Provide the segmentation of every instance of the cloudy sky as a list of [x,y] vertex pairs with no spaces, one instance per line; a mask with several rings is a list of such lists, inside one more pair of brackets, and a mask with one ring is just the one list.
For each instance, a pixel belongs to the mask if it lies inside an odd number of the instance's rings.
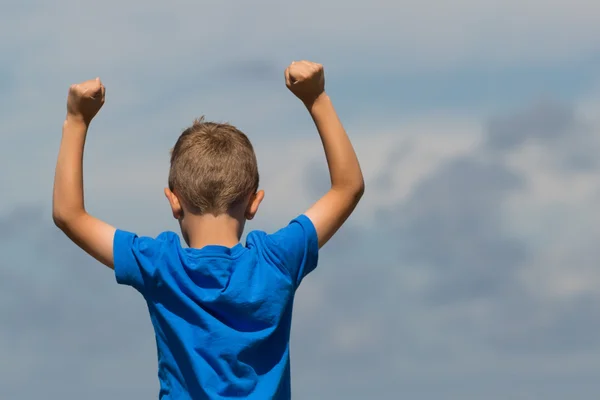
[[600,392],[600,273],[597,266],[600,255],[600,53],[600,3],[587,0],[482,0],[345,2],[341,0],[227,2],[108,0],[100,2],[25,0],[0,5],[0,187],[0,399],[150,399],[158,396],[154,337],[143,299],[131,289],[117,285],[110,271],[83,254],[51,224],[51,189],[68,85],[100,75],[107,87],[107,103],[90,131],[85,166],[88,211],[121,228],[149,236],[177,228],[161,192],[166,181],[169,150],[182,130],[199,116],[233,123],[249,134],[256,147],[266,199],[250,229],[274,230],[302,212],[327,189],[327,173],[319,140],[303,107],[284,87],[283,70],[291,60],[310,59],[325,64],[328,89],[355,144],[368,183],[364,200],[343,230],[323,249],[319,268],[303,284],[298,294],[292,338],[293,391],[296,399],[527,400],[597,399]]

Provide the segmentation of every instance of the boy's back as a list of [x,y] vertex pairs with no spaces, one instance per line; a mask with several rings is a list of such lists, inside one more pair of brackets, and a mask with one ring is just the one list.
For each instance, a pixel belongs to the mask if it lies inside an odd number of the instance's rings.
[[284,228],[272,235],[257,231],[248,234],[245,246],[239,244],[231,248],[213,245],[200,249],[182,248],[178,234],[166,232],[153,239],[118,230],[114,240],[114,265],[117,282],[135,287],[145,297],[156,334],[159,363],[160,397],[164,399],[217,399],[234,398],[257,399],[289,399],[290,395],[289,341],[294,294],[302,278],[316,267],[318,255],[318,239],[313,225],[306,216],[301,215]]
[[287,399],[291,398],[289,344],[294,295],[302,279],[316,267],[319,249],[333,236],[353,211],[364,191],[364,181],[354,149],[325,90],[323,67],[318,64],[303,61],[291,64],[285,72],[286,85],[304,104],[314,121],[323,144],[331,178],[331,189],[303,214],[274,234],[255,231],[248,234],[246,247],[239,243],[247,220],[253,219],[265,194],[259,187],[258,165],[253,148],[247,136],[232,125],[198,120],[181,134],[172,151],[168,187],[165,191],[173,216],[177,221],[187,248],[182,247],[179,236],[171,232],[164,233],[153,239],[120,230],[88,214],[84,207],[83,186],[83,152],[89,125],[104,103],[105,89],[98,78],[70,87],[67,103],[67,112],[56,169],[53,199],[53,218],[57,226],[81,248],[114,271],[118,282],[133,287],[141,293],[147,302],[156,337],[162,399]]

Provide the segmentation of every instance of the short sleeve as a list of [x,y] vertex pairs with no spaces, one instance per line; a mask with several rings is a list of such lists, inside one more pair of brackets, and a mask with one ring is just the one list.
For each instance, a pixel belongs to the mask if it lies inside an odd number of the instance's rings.
[[158,251],[158,240],[147,237],[139,237],[133,233],[117,230],[114,237],[113,247],[115,276],[118,283],[124,285],[133,287],[143,295],[145,295],[149,287],[154,273],[156,262],[156,258]]
[[316,268],[318,261],[318,254],[319,250],[317,232],[311,220],[306,215],[301,215],[291,221],[287,226],[272,234],[267,236],[266,244],[270,251],[279,261],[282,267],[286,269],[290,274],[297,288],[305,276],[311,272]]

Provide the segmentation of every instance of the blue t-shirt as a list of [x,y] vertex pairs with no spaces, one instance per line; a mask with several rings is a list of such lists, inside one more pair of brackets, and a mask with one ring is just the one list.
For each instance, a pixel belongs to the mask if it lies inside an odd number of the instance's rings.
[[116,232],[114,240],[114,266],[117,283],[135,287],[146,300],[156,336],[160,387],[159,398],[180,400],[227,399],[287,399],[291,398],[290,377],[289,342],[294,294],[303,278],[316,267],[318,259],[318,240],[314,225],[306,216],[301,215],[273,235],[256,230],[248,234],[245,247],[241,243],[231,248],[213,245],[199,249],[183,248],[178,235],[172,232],[164,232],[156,238],[142,237],[120,230]]

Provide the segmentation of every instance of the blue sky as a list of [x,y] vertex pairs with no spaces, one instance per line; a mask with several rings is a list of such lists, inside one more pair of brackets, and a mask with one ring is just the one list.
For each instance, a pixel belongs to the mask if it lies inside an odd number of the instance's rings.
[[2,161],[0,215],[0,397],[17,399],[58,398],[152,398],[157,396],[155,340],[143,301],[133,290],[116,285],[110,272],[75,248],[51,222],[51,188],[68,85],[100,75],[107,87],[107,102],[90,131],[85,164],[87,210],[123,229],[149,235],[177,229],[161,191],[166,182],[169,150],[182,130],[199,116],[233,123],[248,134],[256,147],[266,199],[249,229],[275,230],[303,211],[327,189],[327,170],[319,141],[308,114],[284,87],[283,70],[290,61],[306,58],[325,64],[328,90],[356,147],[367,182],[366,196],[344,229],[323,249],[319,268],[304,282],[297,297],[292,338],[293,391],[295,399],[535,399],[594,398],[600,387],[596,379],[600,370],[598,249],[600,184],[600,48],[597,42],[600,5],[586,0],[485,0],[341,2],[337,0],[306,1],[296,5],[267,0],[241,4],[143,1],[87,3],[62,0],[51,3],[34,0],[3,5],[0,14],[0,157]]

